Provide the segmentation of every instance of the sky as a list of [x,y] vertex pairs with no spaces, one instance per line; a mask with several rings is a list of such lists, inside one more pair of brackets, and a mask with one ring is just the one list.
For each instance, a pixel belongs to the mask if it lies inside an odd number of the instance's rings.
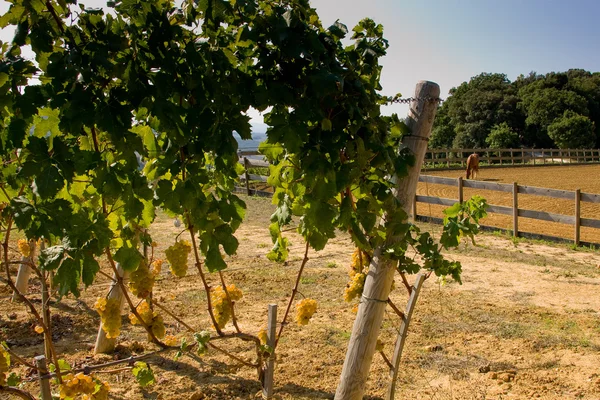
[[[387,56],[382,59],[383,68],[382,79],[383,93],[390,96],[399,93],[406,97],[413,96],[416,82],[429,79],[441,85],[441,98],[446,98],[450,89],[483,72],[505,73],[510,80],[533,71],[542,74],[553,71],[565,71],[571,68],[581,68],[593,72],[600,71],[600,1],[591,0],[310,0],[326,27],[338,20],[347,25],[350,30],[362,18],[369,17],[384,26],[384,33],[390,44]],[[407,106],[395,105],[384,110],[385,115],[395,112],[401,117],[406,116]],[[101,7],[107,3],[101,0],[85,0],[81,2],[89,7]],[[258,112],[251,112],[253,126],[261,127],[262,117]],[[12,32],[4,31],[0,33],[0,40],[10,40]],[[9,4],[5,1],[0,1],[0,12],[6,12]]]

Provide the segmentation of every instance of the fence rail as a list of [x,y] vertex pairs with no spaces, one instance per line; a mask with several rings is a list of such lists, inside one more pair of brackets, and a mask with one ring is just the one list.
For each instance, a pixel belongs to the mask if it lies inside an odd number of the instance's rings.
[[[570,225],[574,228],[573,240],[576,245],[580,245],[580,230],[581,226],[600,229],[600,220],[581,217],[581,202],[600,203],[600,194],[581,193],[579,189],[571,191],[514,184],[504,184],[470,180],[465,180],[461,177],[457,178],[444,178],[435,176],[421,175],[418,181],[433,184],[452,186],[457,187],[457,199],[453,199],[430,196],[417,195],[413,207],[413,215],[417,218],[426,217],[417,214],[417,203],[421,203],[450,206],[464,198],[463,189],[464,187],[486,190],[512,193],[512,207],[489,204],[488,212],[513,216],[512,233],[516,238],[521,234],[531,235],[531,232],[519,231],[519,218],[527,218]],[[541,211],[518,208],[518,194],[523,194],[570,200],[575,202],[575,215],[567,215]],[[545,237],[557,239],[565,239],[561,238],[545,235]]]
[[600,162],[600,149],[537,149],[531,148],[479,149],[464,149],[431,149],[426,152],[423,167],[423,169],[452,168],[464,167],[468,156],[473,153],[478,153],[480,156],[480,163],[484,165],[497,166],[507,166],[524,165],[534,166],[549,164],[566,164],[595,163]]

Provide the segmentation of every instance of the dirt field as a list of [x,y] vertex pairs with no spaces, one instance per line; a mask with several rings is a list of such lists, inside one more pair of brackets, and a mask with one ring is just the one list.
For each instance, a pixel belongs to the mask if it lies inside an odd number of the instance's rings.
[[[462,247],[447,256],[463,263],[463,285],[451,282],[442,286],[433,279],[427,281],[415,312],[403,358],[396,399],[600,399],[600,254],[588,251],[575,251],[564,245],[551,246],[487,234],[479,238],[477,246]],[[342,235],[321,252],[312,252],[300,288],[301,294],[319,301],[319,309],[308,326],[299,327],[294,323],[287,326],[279,346],[275,377],[276,399],[333,399],[354,317],[352,306],[342,301],[351,251],[348,238]],[[272,207],[269,200],[247,197],[248,219],[239,232],[240,246],[238,256],[229,258],[226,279],[244,290],[244,298],[236,305],[242,330],[255,333],[265,325],[267,304],[278,303],[281,316],[298,269],[303,247],[299,237],[290,235],[293,246],[287,265],[272,264],[264,256],[271,244],[267,228]],[[113,399],[250,399],[261,398],[255,371],[212,351],[202,358],[185,356],[174,362],[172,353],[147,359],[156,375],[158,384],[141,390],[128,372],[100,376],[110,382]],[[93,305],[97,297],[106,294],[108,282],[101,280],[77,299],[67,298],[53,305],[57,347],[71,364],[96,363],[153,350],[140,326],[131,326],[125,314],[117,354],[96,356],[91,353],[99,321]],[[209,327],[204,294],[197,274],[176,280],[165,269],[155,287],[156,297],[198,330]],[[34,324],[22,306],[9,303],[10,292],[3,285],[0,289],[0,336],[19,354],[30,357],[43,352],[41,337],[33,331]],[[388,381],[386,367],[380,356],[376,354],[368,384],[368,398],[374,399],[382,397]],[[180,232],[164,217],[153,226],[152,232],[159,245],[159,256]],[[384,322],[381,338],[386,344],[385,351],[390,357],[398,323],[398,317],[389,309]],[[223,341],[218,344],[241,357],[252,360],[253,350],[241,341]],[[392,300],[403,309],[407,297],[398,280]],[[168,333],[185,336],[185,329],[165,315]],[[37,394],[37,386],[30,382],[25,387]],[[32,294],[40,291],[32,279],[30,286]],[[489,178],[492,172],[482,171],[482,178]],[[27,377],[28,371],[19,367],[20,374]],[[438,237],[439,227],[430,227]]]
[[[477,180],[501,183],[516,183],[523,185],[569,190],[581,189],[582,192],[600,194],[600,165],[579,165],[575,166],[560,166],[505,168],[481,168]],[[530,195],[519,194],[519,208],[533,210],[550,212],[567,215],[574,215],[575,206],[573,201]],[[574,238],[574,226],[531,219],[519,217],[519,231],[555,236],[570,239]],[[507,193],[465,188],[464,193],[465,199],[477,193],[484,197],[491,204],[512,207],[512,193]],[[418,194],[456,199],[458,195],[456,187],[419,183]],[[490,214],[482,223],[487,225],[512,230],[512,217],[498,214]],[[600,204],[581,202],[581,214],[583,218],[600,219]],[[419,215],[442,217],[443,207],[419,203],[417,207]],[[583,227],[581,231],[581,240],[585,242],[600,243],[600,230],[596,229]],[[424,174],[456,178],[465,174],[461,169],[452,171],[431,171]]]

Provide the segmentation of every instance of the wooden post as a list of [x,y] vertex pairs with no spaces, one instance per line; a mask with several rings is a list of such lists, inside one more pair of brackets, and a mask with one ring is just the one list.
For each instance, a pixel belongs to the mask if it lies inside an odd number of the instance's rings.
[[514,165],[514,151],[512,148],[510,151],[511,161],[511,165]]
[[[26,295],[28,294],[28,283],[32,270],[28,263],[32,262],[35,256],[36,248],[36,242],[33,240],[29,241],[30,255],[29,257],[22,257],[20,266],[17,274],[16,283],[15,283],[18,290],[21,294]],[[19,297],[15,291],[12,296],[12,302],[19,301]]]
[[245,176],[246,184],[247,195],[250,196],[251,192],[250,193],[249,181],[250,179],[248,170],[249,166],[249,163],[247,157],[244,157]]
[[[382,257],[383,247],[376,247],[372,258],[356,318],[353,327],[339,383],[335,396],[335,400],[362,400],[381,325],[384,315],[396,268],[396,264],[392,262],[386,257]],[[408,175],[397,183],[395,194],[405,212],[409,214],[411,204],[415,196],[419,175],[431,130],[437,109],[437,102],[415,100],[411,102],[407,122],[411,135],[404,136],[402,145],[412,151],[415,157],[415,165],[409,169]],[[422,81],[417,84],[414,99],[439,98],[440,92],[439,86],[432,82]],[[394,241],[394,237],[386,240]]]
[[575,235],[574,242],[575,246],[579,246],[580,242],[580,237],[581,215],[581,208],[580,210],[581,202],[580,203],[581,195],[581,191],[582,190],[578,189],[575,192],[575,221],[574,226],[575,230],[574,235]]
[[394,398],[396,383],[399,370],[399,366],[403,349],[405,343],[412,314],[416,305],[422,285],[425,279],[425,275],[423,273],[419,273],[413,286],[400,327],[395,346],[393,357],[391,362],[392,364],[392,368],[390,372],[390,376],[391,380],[388,386],[386,400],[394,400]]
[[273,392],[273,381],[275,362],[275,349],[276,337],[277,315],[277,304],[270,304],[268,307],[268,315],[267,338],[267,344],[273,351],[267,363],[263,377],[263,398],[268,400],[272,398]]
[[521,163],[522,165],[525,164],[525,158],[523,149],[521,149]]
[[[94,350],[95,354],[102,353],[109,353],[113,351],[116,345],[116,338],[106,338],[106,332],[103,330],[101,322],[98,332]],[[110,287],[108,298],[111,299],[117,299],[119,302],[121,311],[124,301],[124,296],[120,286],[116,283],[117,275],[113,274],[113,278],[114,280]],[[128,279],[129,272],[124,272],[119,263],[116,264],[118,274],[124,279]]]
[[41,390],[41,400],[52,400],[52,395],[51,390],[50,383],[48,378],[43,378],[41,377],[48,374],[45,356],[41,355],[34,358],[36,366],[38,370],[39,381]]
[[462,177],[458,177],[457,181],[458,191],[458,200],[461,205],[464,201],[463,192],[464,183],[463,185],[463,179]]
[[412,202],[412,213],[411,218],[412,216],[412,221],[415,222],[417,221],[418,214],[417,213],[417,198],[416,193],[415,195]]
[[513,211],[513,234],[514,238],[519,236],[518,227],[518,186],[516,182],[514,182],[513,185],[513,205],[512,203]]
[[545,152],[542,148],[542,158],[543,164],[546,164]]

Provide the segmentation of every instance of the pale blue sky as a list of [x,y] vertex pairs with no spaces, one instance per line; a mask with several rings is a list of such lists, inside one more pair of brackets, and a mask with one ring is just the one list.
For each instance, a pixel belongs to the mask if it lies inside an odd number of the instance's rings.
[[[600,72],[600,1],[586,0],[403,0],[312,0],[311,4],[317,8],[323,24],[327,26],[338,19],[351,29],[361,18],[369,17],[384,25],[384,32],[390,43],[388,54],[382,61],[384,68],[382,77],[383,93],[391,95],[399,92],[408,97],[412,95],[416,82],[423,79],[435,81],[441,85],[442,97],[446,97],[449,90],[481,72],[505,72],[512,81],[520,74],[527,74],[531,71],[542,73],[579,68]],[[407,109],[395,105],[386,109],[385,113],[398,112],[403,117]],[[82,3],[91,7],[104,6],[105,0],[87,0]],[[1,1],[0,11],[4,12],[8,7],[8,2]],[[11,37],[8,32],[1,32],[0,39],[5,40]],[[259,122],[260,116],[252,112],[253,122]]]

